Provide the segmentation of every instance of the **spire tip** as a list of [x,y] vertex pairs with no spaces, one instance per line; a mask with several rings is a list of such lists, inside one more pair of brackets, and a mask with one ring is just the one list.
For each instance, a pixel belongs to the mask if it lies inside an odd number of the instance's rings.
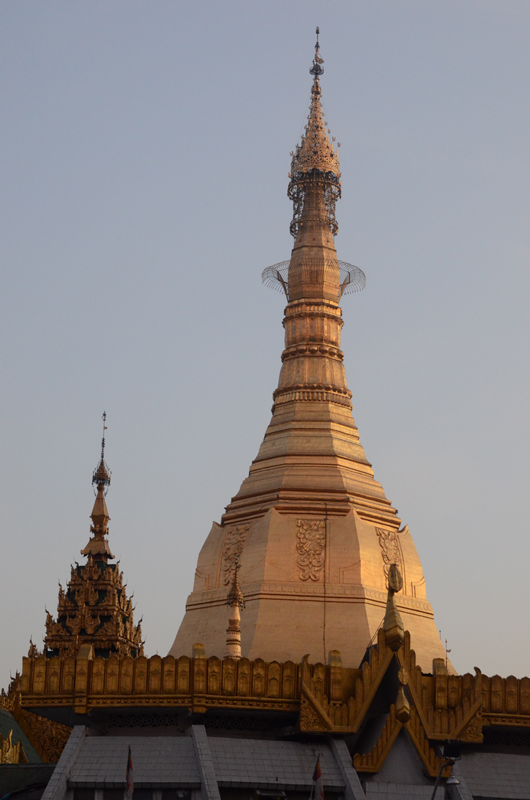
[[108,487],[111,481],[111,473],[106,464],[104,459],[105,443],[105,431],[107,430],[106,421],[106,412],[104,411],[102,416],[103,424],[103,432],[101,444],[101,452],[100,461],[93,473],[92,484],[97,487],[101,486]]
[[315,54],[312,67],[310,69],[310,74],[314,75],[316,81],[317,77],[325,72],[321,65],[325,62],[319,55],[319,28],[317,25],[316,31],[316,35]]

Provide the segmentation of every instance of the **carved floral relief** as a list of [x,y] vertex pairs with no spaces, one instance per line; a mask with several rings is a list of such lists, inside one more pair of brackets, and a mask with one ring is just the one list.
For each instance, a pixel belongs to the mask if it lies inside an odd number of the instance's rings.
[[250,524],[235,525],[228,529],[225,540],[223,550],[223,581],[224,585],[232,584],[236,559],[239,559],[243,550]]
[[298,541],[296,546],[297,554],[297,564],[300,569],[299,578],[304,581],[310,580],[315,582],[320,580],[320,574],[324,566],[325,560],[326,532],[324,520],[297,520],[297,525],[298,529],[297,534]]
[[388,578],[388,571],[391,564],[397,564],[398,568],[402,571],[402,560],[397,533],[393,531],[375,528],[379,541],[383,563],[385,578]]

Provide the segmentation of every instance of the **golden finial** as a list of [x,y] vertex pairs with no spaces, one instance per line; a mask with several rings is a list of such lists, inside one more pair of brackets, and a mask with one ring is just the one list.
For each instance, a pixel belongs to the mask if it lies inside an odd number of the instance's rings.
[[105,443],[105,431],[107,430],[106,421],[106,412],[103,412],[102,418],[103,424],[103,429],[101,445],[101,455],[99,463],[93,473],[92,484],[97,487],[101,486],[108,487],[111,481],[111,473],[104,459]]
[[240,608],[244,608],[244,597],[239,585],[238,578],[238,574],[240,567],[239,559],[237,555],[234,560],[234,572],[232,584],[226,601],[226,605],[231,607],[236,606]]
[[314,76],[312,88],[308,121],[301,139],[292,156],[288,195],[295,205],[293,220],[290,227],[291,233],[296,238],[300,225],[300,219],[304,204],[304,199],[314,181],[321,182],[325,197],[323,209],[323,221],[328,224],[333,235],[337,233],[338,227],[335,217],[335,201],[340,198],[340,169],[337,149],[331,144],[322,109],[319,77],[325,71],[321,66],[324,62],[320,55],[319,32],[317,27],[317,41],[315,47],[315,54],[310,72]]
[[313,60],[313,64],[309,71],[315,76],[320,75],[324,73],[324,69],[321,65],[324,61],[319,54],[319,26],[316,29],[316,35],[317,37],[315,47],[315,55]]
[[104,411],[102,415],[103,427],[102,439],[101,450],[101,460],[104,460],[105,438],[105,432],[107,428],[106,423],[106,412]]
[[99,463],[93,473],[92,482],[96,494],[96,498],[91,515],[92,525],[90,529],[93,536],[81,553],[89,558],[94,557],[98,560],[107,561],[108,558],[114,559],[105,536],[108,534],[108,523],[110,519],[105,499],[105,495],[111,480],[111,473],[104,459],[106,422],[106,412],[102,414],[103,426],[103,433],[101,445],[101,454]]
[[403,586],[403,580],[397,564],[390,564],[388,575],[388,593],[386,611],[383,624],[383,628],[385,635],[385,642],[390,649],[395,652],[403,645],[404,639],[404,628],[401,616],[397,608],[395,597],[395,593],[399,592]]
[[411,714],[410,705],[405,692],[405,686],[407,682],[405,669],[402,666],[399,670],[398,675],[399,686],[395,704],[396,714],[396,718],[403,724],[409,721]]
[[244,598],[238,582],[238,573],[240,566],[238,555],[234,561],[234,573],[232,585],[228,595],[226,603],[230,608],[230,615],[227,629],[226,630],[226,658],[232,658],[236,660],[241,659],[241,638],[240,615],[240,609],[244,608]]

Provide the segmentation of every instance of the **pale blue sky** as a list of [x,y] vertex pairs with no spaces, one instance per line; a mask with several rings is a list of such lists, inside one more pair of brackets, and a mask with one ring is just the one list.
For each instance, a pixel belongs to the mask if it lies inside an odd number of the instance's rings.
[[107,460],[114,474],[107,500],[112,520],[110,539],[143,620],[147,654],[167,653],[181,620],[200,546],[249,470],[268,422],[282,348],[282,298],[260,286],[261,269],[289,257],[291,208],[286,196],[289,154],[298,140],[307,114],[315,26],[320,24],[325,73],[321,83],[328,122],[341,147],[343,198],[337,206],[339,258],[359,265],[367,273],[367,289],[343,300],[346,367],[362,443],[386,492],[411,530],[424,565],[429,599],[456,668],[522,676],[530,671],[527,495],[529,482],[530,116],[530,2],[503,0],[318,2],[311,0],[200,2],[114,0],[0,3],[1,213],[2,445],[1,477],[0,686],[20,667],[30,636],[41,643],[46,609],[56,610],[58,579],[64,584],[89,535],[90,480],[99,452],[101,412],[108,411]]

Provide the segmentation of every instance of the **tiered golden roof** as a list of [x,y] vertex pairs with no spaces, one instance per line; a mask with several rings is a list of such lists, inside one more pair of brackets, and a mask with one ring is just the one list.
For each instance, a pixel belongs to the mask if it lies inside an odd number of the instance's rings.
[[106,656],[114,654],[137,656],[143,653],[141,622],[134,626],[132,599],[127,597],[122,574],[117,564],[109,564],[103,559],[98,560],[89,552],[87,564],[73,566],[66,592],[60,585],[57,616],[57,621],[47,612],[45,645],[48,655],[75,656],[82,644],[92,645],[97,655]]
[[45,646],[48,655],[75,656],[82,645],[92,645],[96,654],[106,657],[112,654],[137,656],[143,654],[141,624],[134,625],[132,600],[127,597],[122,574],[118,564],[108,564],[109,559],[114,559],[107,540],[109,516],[105,498],[105,491],[110,484],[110,472],[104,460],[105,439],[103,437],[101,457],[93,476],[93,483],[98,489],[92,513],[91,538],[81,553],[88,558],[85,565],[76,564],[71,570],[71,577],[66,590],[59,586],[57,621],[47,611]]

